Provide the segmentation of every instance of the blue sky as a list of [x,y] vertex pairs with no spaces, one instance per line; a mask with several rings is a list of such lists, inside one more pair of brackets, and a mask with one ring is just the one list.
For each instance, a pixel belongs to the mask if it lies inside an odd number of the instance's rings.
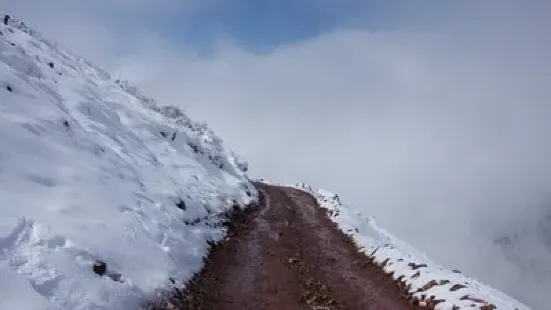
[[369,1],[355,0],[267,0],[263,1],[253,0],[233,0],[218,2],[212,5],[198,6],[186,11],[174,12],[170,15],[162,14],[154,15],[159,21],[159,31],[183,44],[195,46],[202,50],[207,50],[221,37],[230,40],[246,49],[257,52],[270,51],[281,45],[294,43],[329,32],[345,28],[356,28],[377,31],[398,28],[418,27],[423,25],[423,16],[427,13],[426,9],[434,13],[440,11],[446,15],[451,6],[444,1],[426,1],[421,5],[412,5],[410,1],[374,0]]
[[[330,5],[330,1],[323,1],[306,0],[302,1],[284,0],[231,0],[208,5],[201,5],[172,12],[168,15],[164,12],[152,14],[157,23],[157,31],[173,39],[181,44],[190,45],[202,50],[208,50],[221,38],[231,41],[249,50],[259,52],[272,50],[278,46],[303,40],[349,24],[359,10],[375,15],[380,2],[376,0],[370,4],[370,10],[366,11],[361,1],[351,0],[342,1],[338,9]],[[362,16],[370,20],[369,16]]]
[[269,49],[281,44],[294,42],[323,33],[345,22],[337,16],[312,5],[311,1],[303,1],[283,0],[279,1],[235,0],[218,6],[199,10],[186,20],[177,16],[170,20],[166,26],[170,34],[188,44],[209,45],[221,36],[226,37],[241,45],[253,50],[262,50]]
[[[172,10],[152,9],[147,13],[156,21],[155,27],[159,34],[181,44],[193,47],[203,52],[211,50],[212,46],[220,39],[229,40],[247,50],[255,52],[268,52],[282,45],[300,42],[325,33],[348,29],[358,29],[374,32],[404,31],[417,32],[445,32],[450,30],[455,34],[477,32],[480,25],[486,27],[504,12],[506,16],[501,16],[499,20],[510,18],[513,23],[515,17],[506,6],[513,1],[502,1],[503,5],[496,5],[497,2],[430,0],[420,2],[401,0],[229,0],[211,0],[196,4],[178,7]],[[537,11],[538,1],[526,7],[532,11]],[[126,14],[122,10],[115,14]],[[117,17],[113,16],[112,21],[117,21]]]

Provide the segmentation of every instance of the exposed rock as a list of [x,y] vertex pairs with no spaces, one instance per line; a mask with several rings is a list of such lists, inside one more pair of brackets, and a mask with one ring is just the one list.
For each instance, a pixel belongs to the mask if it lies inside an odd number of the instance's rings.
[[454,284],[450,289],[450,291],[456,291],[463,288],[466,288],[466,286],[461,284]]
[[107,266],[106,263],[100,260],[98,260],[94,262],[93,266],[93,270],[96,274],[101,276],[105,275],[107,270]]

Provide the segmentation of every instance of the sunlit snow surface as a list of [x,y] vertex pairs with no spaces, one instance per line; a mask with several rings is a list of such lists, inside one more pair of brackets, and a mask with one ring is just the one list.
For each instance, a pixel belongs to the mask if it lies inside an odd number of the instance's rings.
[[[220,220],[218,215],[235,203],[243,205],[257,199],[257,192],[244,176],[245,164],[224,149],[220,140],[205,125],[192,122],[176,108],[162,107],[122,81],[115,81],[106,73],[43,38],[18,21],[11,19],[8,25],[0,24],[0,309],[135,309],[141,298],[168,284],[170,277],[184,282],[201,267],[208,239],[221,239],[225,231],[216,225]],[[106,261],[109,273],[121,274],[121,281],[94,275],[91,265],[97,259]]]
[[303,183],[296,183],[293,187],[307,191],[317,198],[320,206],[327,209],[331,218],[343,232],[351,236],[365,254],[374,258],[375,262],[382,266],[387,273],[394,272],[393,278],[397,279],[401,276],[411,286],[409,292],[420,299],[432,296],[445,301],[437,304],[436,309],[444,310],[453,309],[481,309],[481,306],[488,306],[493,305],[498,309],[512,309],[524,310],[531,309],[518,301],[497,290],[455,271],[447,269],[430,260],[426,255],[378,226],[373,218],[364,216],[359,212],[348,206],[341,204],[338,195],[325,190],[315,189]]

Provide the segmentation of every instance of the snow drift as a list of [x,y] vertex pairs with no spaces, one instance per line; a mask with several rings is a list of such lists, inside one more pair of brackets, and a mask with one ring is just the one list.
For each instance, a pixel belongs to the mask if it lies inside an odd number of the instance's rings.
[[436,309],[443,310],[478,309],[491,310],[489,309],[527,310],[531,308],[497,290],[463,274],[457,270],[449,270],[430,260],[425,254],[378,226],[373,217],[367,217],[352,208],[341,203],[338,195],[322,189],[314,189],[305,183],[298,183],[291,186],[305,191],[316,197],[320,206],[326,209],[330,217],[338,226],[341,231],[351,236],[362,252],[369,256],[387,273],[392,274],[393,278],[403,282],[407,291],[421,303],[427,305],[436,302]]
[[[224,232],[219,215],[234,205],[243,206],[257,200],[257,193],[245,174],[248,166],[224,148],[220,139],[203,124],[193,122],[176,107],[160,105],[123,81],[112,79],[109,74],[47,40],[17,20],[7,17],[0,28],[0,309],[136,309],[141,299],[170,283],[181,284],[201,268],[208,241],[222,239]],[[106,263],[108,276],[97,276],[91,267],[98,259]]]

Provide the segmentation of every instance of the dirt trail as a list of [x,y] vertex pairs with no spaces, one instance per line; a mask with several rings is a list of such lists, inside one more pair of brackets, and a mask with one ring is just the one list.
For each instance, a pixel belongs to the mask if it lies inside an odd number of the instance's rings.
[[254,212],[235,218],[230,229],[230,238],[220,246],[214,247],[203,270],[191,281],[179,302],[178,309],[217,309],[221,310],[272,309],[292,310],[297,309],[377,309],[384,310],[421,309],[411,305],[404,299],[396,284],[364,255],[358,252],[355,246],[348,237],[338,231],[323,209],[319,208],[315,199],[307,193],[295,189],[257,184],[261,194],[260,207]]

